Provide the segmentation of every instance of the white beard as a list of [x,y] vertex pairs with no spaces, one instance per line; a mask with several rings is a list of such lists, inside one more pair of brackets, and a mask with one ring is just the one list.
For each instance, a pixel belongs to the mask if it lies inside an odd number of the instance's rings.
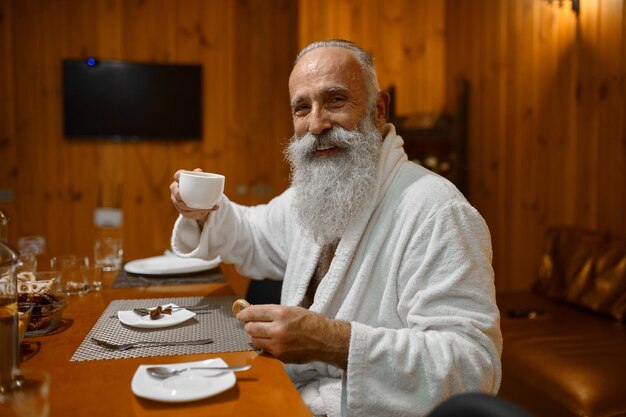
[[[310,232],[314,240],[321,246],[338,241],[368,202],[374,198],[377,168],[382,142],[382,137],[368,114],[357,129],[350,131],[335,125],[328,131],[320,135],[315,135],[310,132],[301,137],[292,137],[285,154],[292,167],[291,179],[292,187],[296,190],[293,204],[298,220],[303,227]],[[324,157],[315,157],[316,147],[329,145],[340,147],[339,153]]]

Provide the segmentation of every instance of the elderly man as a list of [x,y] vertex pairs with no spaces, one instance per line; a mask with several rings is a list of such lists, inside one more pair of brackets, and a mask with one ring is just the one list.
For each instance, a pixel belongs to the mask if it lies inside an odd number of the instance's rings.
[[181,214],[173,230],[172,248],[179,256],[212,258],[218,255],[248,277],[284,280],[280,305],[252,305],[238,314],[255,346],[282,360],[306,403],[315,415],[382,416],[424,415],[452,394],[470,391],[496,393],[500,383],[501,336],[495,299],[489,230],[481,217],[449,181],[409,161],[393,125],[386,123],[388,95],[380,91],[372,61],[367,53],[351,42],[336,40],[313,43],[299,53],[288,83],[295,134],[285,152],[292,167],[291,187],[266,205],[241,207],[224,197],[215,211],[192,210],[183,203],[178,192],[178,171],[171,186],[172,201]]

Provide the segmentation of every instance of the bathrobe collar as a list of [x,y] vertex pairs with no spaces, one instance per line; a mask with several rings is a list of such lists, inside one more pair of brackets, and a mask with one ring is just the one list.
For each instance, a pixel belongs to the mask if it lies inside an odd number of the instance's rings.
[[[340,241],[329,269],[317,290],[314,301],[309,309],[332,317],[336,315],[341,305],[341,300],[332,300],[347,273],[349,267],[360,242],[365,229],[374,211],[378,206],[401,164],[407,160],[402,138],[396,134],[395,127],[391,124],[386,124],[384,128],[385,135],[378,163],[374,198],[368,203],[350,226]],[[295,268],[300,272],[292,282],[289,266],[285,279],[285,283],[288,287],[296,286],[295,291],[283,291],[283,303],[289,305],[299,305],[304,297],[321,254],[321,247],[311,240],[309,244],[301,247],[299,252],[307,252],[308,256],[296,258],[308,260]]]

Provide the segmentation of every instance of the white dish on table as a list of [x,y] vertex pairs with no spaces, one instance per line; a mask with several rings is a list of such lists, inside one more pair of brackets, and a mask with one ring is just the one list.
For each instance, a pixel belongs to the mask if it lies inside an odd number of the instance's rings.
[[[162,314],[160,318],[156,319],[151,319],[149,315],[142,316],[131,310],[127,311],[118,311],[117,315],[120,322],[126,325],[139,328],[160,328],[172,326],[182,323],[196,316],[196,313],[185,309],[181,309],[172,312],[171,314]],[[162,308],[170,307],[175,308],[179,306],[173,304],[167,304],[162,306]],[[156,306],[148,308],[150,310],[156,308]]]
[[144,275],[165,275],[191,273],[212,269],[218,266],[222,262],[219,256],[211,260],[205,260],[194,258],[181,258],[176,256],[166,255],[158,256],[135,260],[127,262],[124,266],[124,270],[129,273]]
[[[140,365],[134,374],[131,384],[132,393],[140,397],[161,402],[182,402],[193,401],[210,397],[223,392],[234,386],[236,382],[236,378],[233,372],[226,372],[210,370],[193,370],[165,379],[160,379],[150,376],[145,369],[156,364],[149,365]],[[158,365],[176,369],[180,369],[195,366],[228,366],[221,358],[216,358],[202,361]]]

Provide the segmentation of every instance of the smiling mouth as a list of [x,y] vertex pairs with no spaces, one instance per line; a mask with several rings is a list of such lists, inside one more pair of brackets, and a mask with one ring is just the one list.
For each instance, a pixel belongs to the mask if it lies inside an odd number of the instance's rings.
[[332,155],[340,151],[340,148],[335,146],[321,146],[316,148],[315,152],[315,156],[318,157],[324,157]]

